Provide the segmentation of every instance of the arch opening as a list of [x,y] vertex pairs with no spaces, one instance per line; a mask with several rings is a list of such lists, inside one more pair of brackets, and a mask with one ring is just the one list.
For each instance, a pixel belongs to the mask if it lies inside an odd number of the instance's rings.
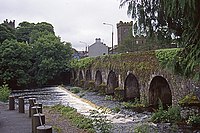
[[126,78],[124,86],[125,90],[124,88],[125,92],[125,100],[135,100],[137,97],[138,101],[140,99],[140,95],[139,84],[137,79],[131,72]]
[[83,76],[82,71],[79,71],[79,78],[78,76],[79,81],[83,80]]
[[96,72],[95,79],[95,85],[97,86],[101,84],[102,84],[102,75],[100,71],[99,70]]
[[86,80],[86,81],[90,81],[92,79],[91,72],[92,71],[88,70],[86,72],[86,78],[85,76]]
[[170,88],[168,83],[166,79],[160,76],[157,76],[153,78],[150,84],[149,93],[149,104],[156,108],[158,108],[159,103],[159,99],[162,102],[163,106],[165,109],[172,105],[172,96]]
[[108,76],[107,84],[106,93],[107,94],[114,94],[114,89],[118,87],[119,86],[117,77],[115,73],[116,72],[114,72],[111,70]]

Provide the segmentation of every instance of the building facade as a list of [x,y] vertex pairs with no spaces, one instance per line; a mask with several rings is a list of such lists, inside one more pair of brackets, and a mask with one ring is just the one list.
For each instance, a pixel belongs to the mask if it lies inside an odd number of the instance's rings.
[[88,49],[88,56],[90,57],[94,57],[103,55],[107,55],[108,53],[108,46],[106,46],[103,42],[102,43],[100,38],[96,38],[95,43],[89,46]]

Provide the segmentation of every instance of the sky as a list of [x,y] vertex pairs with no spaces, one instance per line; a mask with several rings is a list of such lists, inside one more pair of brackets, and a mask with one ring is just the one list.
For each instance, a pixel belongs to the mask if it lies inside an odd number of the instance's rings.
[[95,41],[96,38],[101,38],[101,41],[111,48],[112,26],[107,25],[103,25],[103,23],[108,23],[114,25],[114,45],[118,44],[117,43],[117,29],[116,24],[120,22],[120,21],[129,22],[132,20],[127,14],[127,7],[120,8],[120,0],[0,0],[0,23],[7,19],[10,20],[15,20],[16,26],[23,21],[27,21],[32,23],[45,22],[51,23],[54,27],[57,36],[61,37],[62,42],[63,41],[72,43],[72,47],[78,50],[85,50],[86,46],[92,45]]

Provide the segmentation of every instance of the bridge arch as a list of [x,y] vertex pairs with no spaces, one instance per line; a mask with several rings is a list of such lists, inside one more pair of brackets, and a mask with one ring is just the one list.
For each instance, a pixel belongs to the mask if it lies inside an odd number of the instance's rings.
[[111,70],[108,75],[107,83],[106,94],[114,94],[114,89],[118,87],[119,86],[118,79],[114,71]]
[[166,107],[172,105],[172,95],[171,90],[167,81],[164,77],[160,76],[155,76],[152,80],[150,84],[149,93],[149,104],[154,106],[157,107],[159,103],[159,99],[160,99],[162,103],[164,108],[168,108]]
[[131,73],[126,77],[124,85],[125,94],[124,92],[125,96],[125,100],[134,100],[135,98],[140,99],[140,95],[139,84],[137,79],[134,74]]
[[79,71],[79,76],[78,77],[79,81],[83,80],[83,75],[82,71]]
[[91,70],[90,72],[89,68],[86,72],[86,76],[85,77],[86,81],[88,81],[92,80]]
[[101,84],[102,84],[102,76],[101,71],[97,70],[99,71],[96,71],[95,80],[95,85],[97,86]]
[[76,79],[77,78],[77,74],[75,70],[72,69],[70,72],[70,75],[72,79]]

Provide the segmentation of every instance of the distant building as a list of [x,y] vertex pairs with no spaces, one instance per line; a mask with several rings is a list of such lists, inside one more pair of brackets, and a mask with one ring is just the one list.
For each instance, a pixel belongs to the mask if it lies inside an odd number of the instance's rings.
[[72,57],[75,59],[79,59],[83,58],[88,57],[88,52],[86,51],[78,51],[74,49],[73,48],[73,52]]
[[108,53],[108,46],[107,46],[103,43],[102,43],[100,38],[96,38],[96,42],[88,47],[88,56],[90,57],[94,57],[103,55],[107,55]]
[[125,22],[119,21],[121,22],[117,23],[117,32],[118,44],[119,46],[128,35],[131,30],[132,32],[132,28],[133,22],[132,21],[130,22]]
[[9,26],[14,29],[15,27],[15,20],[8,22],[8,19],[6,19],[5,21],[4,19],[4,24],[8,25]]

